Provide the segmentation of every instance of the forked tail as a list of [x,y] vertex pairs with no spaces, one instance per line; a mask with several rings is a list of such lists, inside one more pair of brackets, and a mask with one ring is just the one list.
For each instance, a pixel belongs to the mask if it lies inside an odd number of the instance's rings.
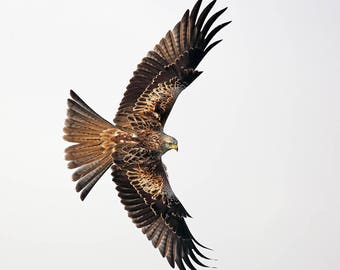
[[67,118],[65,122],[64,132],[65,132],[64,138],[66,141],[75,143],[75,144],[65,149],[66,154],[65,159],[69,161],[68,166],[70,169],[79,168],[72,174],[72,180],[77,182],[76,189],[77,193],[81,191],[80,199],[84,200],[92,188],[112,164],[112,160],[111,155],[114,150],[114,145],[112,140],[115,130],[114,126],[100,116],[85,103],[76,93],[70,90],[71,99],[68,99],[68,107]]

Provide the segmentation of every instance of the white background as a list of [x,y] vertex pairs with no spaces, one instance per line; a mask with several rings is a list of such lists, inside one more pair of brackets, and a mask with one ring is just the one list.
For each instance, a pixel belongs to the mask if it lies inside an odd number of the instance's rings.
[[[340,37],[339,0],[227,1],[219,0],[216,7],[230,6],[220,23],[230,19],[234,22],[217,35],[225,40],[212,51],[199,67],[204,73],[180,96],[167,123],[166,132],[178,139],[180,152],[168,152],[165,159],[173,189],[194,219],[188,221],[193,234],[203,243],[215,250],[206,254],[219,260],[209,263],[221,269],[246,270],[340,270],[340,166]],[[167,263],[130,221],[118,199],[109,172],[101,179],[85,201],[81,202],[71,180],[71,171],[67,169],[63,151],[68,144],[62,140],[68,93],[72,88],[91,106],[108,120],[112,120],[133,71],[140,60],[181,17],[185,10],[193,6],[195,0],[185,1],[29,1],[1,0],[0,5],[0,115],[1,119],[0,222],[0,269],[53,269],[169,269]]]

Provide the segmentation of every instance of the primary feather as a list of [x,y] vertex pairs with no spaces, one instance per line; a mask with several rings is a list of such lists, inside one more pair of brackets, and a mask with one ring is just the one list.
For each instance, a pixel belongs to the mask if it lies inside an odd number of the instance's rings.
[[177,140],[163,133],[163,128],[178,95],[202,73],[195,69],[204,57],[220,40],[211,43],[212,38],[224,27],[231,22],[220,24],[211,30],[212,25],[227,8],[218,11],[207,19],[216,1],[209,3],[199,15],[202,0],[198,0],[190,13],[188,9],[172,31],[169,31],[137,67],[121,102],[113,124],[103,119],[71,90],[71,97],[68,101],[68,117],[65,122],[64,139],[75,144],[69,147],[65,151],[70,168],[77,168],[72,177],[73,181],[77,181],[76,190],[81,193],[82,201],[108,168],[112,167],[112,176],[122,203],[127,211],[129,216],[136,225],[168,261],[171,267],[196,269],[193,262],[201,266],[205,266],[197,257],[209,259],[198,250],[197,246],[203,247],[192,235],[184,219],[190,216],[176,196],[170,186],[164,165],[161,158],[164,153],[171,149],[177,149]]

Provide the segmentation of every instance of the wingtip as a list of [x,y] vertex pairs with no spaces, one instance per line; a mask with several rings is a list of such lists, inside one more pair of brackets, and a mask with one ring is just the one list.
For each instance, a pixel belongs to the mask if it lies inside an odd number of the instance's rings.
[[224,8],[219,12],[224,13],[228,8],[228,7],[226,7]]
[[[207,250],[212,251],[214,250],[203,245],[199,242],[193,237],[192,237],[194,242],[199,246]],[[204,258],[210,260],[212,260],[210,258],[206,257]]]
[[202,2],[202,0],[198,0],[192,9],[190,14],[190,18],[193,24],[193,26],[196,22],[197,16],[201,6]]
[[195,6],[199,5],[200,6],[202,2],[202,0],[197,0],[195,4]]
[[216,4],[217,0],[215,0],[211,1],[208,5],[209,6],[211,6],[211,8]]

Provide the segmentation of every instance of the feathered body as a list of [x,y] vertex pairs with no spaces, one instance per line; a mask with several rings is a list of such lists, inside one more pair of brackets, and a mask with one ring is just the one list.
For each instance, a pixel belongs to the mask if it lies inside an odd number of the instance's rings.
[[87,105],[78,95],[71,91],[71,97],[68,101],[68,117],[65,122],[64,139],[75,144],[66,149],[66,160],[69,160],[69,168],[77,168],[72,177],[73,181],[77,181],[76,190],[80,193],[83,201],[92,188],[106,171],[111,167],[113,179],[121,201],[127,211],[129,216],[167,260],[172,267],[196,269],[193,265],[192,261],[204,267],[196,255],[208,259],[198,249],[196,245],[203,246],[197,242],[190,232],[184,219],[190,216],[173,192],[169,183],[165,167],[161,159],[162,155],[170,149],[178,149],[177,140],[163,132],[163,128],[170,112],[179,94],[194,80],[202,73],[195,69],[205,55],[220,41],[209,43],[214,35],[228,23],[221,24],[210,31],[211,26],[215,21],[226,9],[219,11],[206,20],[209,13],[216,1],[213,1],[198,15],[202,0],[199,0],[191,11],[187,10],[181,20],[139,64],[128,86],[113,123],[106,121]]

